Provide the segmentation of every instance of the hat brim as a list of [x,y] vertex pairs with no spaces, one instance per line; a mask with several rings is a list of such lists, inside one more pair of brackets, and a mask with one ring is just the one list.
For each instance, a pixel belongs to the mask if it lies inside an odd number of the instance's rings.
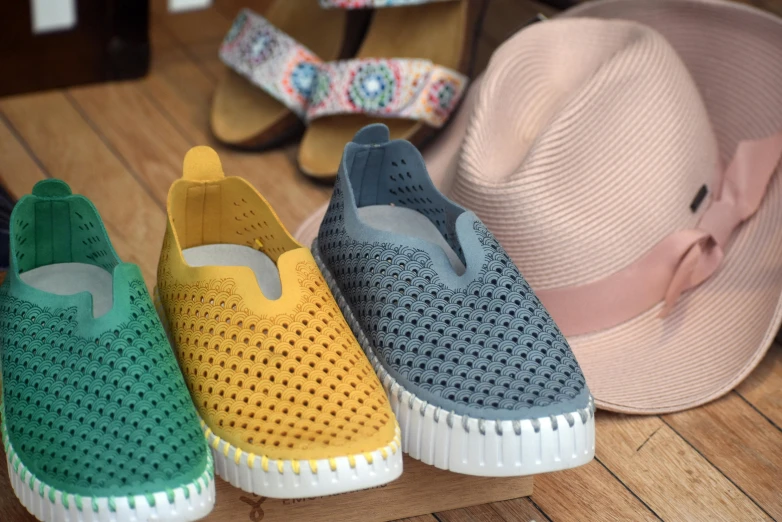
[[[666,318],[658,317],[662,305],[612,329],[568,338],[599,407],[620,412],[649,414],[677,411],[701,405],[728,393],[756,367],[772,343],[782,321],[782,179],[779,168],[770,185],[760,210],[736,232],[720,269],[711,279],[684,295]],[[647,25],[666,37],[688,68],[704,100],[719,143],[723,164],[727,164],[740,140],[764,138],[782,129],[782,20],[749,6],[712,0],[605,0],[583,4],[563,14],[567,17],[583,17],[631,20]]]

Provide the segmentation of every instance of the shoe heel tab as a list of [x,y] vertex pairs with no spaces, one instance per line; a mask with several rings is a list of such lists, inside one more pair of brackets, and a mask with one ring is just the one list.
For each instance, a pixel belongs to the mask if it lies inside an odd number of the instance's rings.
[[73,195],[72,191],[69,185],[65,182],[59,179],[44,179],[35,184],[32,190],[32,195],[41,198],[53,199],[56,198],[65,198]]
[[374,146],[387,144],[390,140],[390,132],[387,126],[383,124],[378,123],[367,125],[357,132],[351,142],[361,145],[374,145]]
[[206,146],[197,146],[190,149],[185,156],[183,164],[183,174],[182,179],[201,182],[221,180],[225,177],[219,157],[216,151],[210,147]]

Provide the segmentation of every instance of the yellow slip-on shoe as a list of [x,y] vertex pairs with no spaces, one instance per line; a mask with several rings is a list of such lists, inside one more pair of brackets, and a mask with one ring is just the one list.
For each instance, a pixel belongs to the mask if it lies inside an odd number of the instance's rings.
[[183,178],[173,183],[168,196],[168,224],[159,264],[156,301],[215,458],[215,472],[236,487],[267,497],[298,498],[334,494],[377,486],[394,480],[403,472],[399,429],[384,389],[344,318],[309,250],[294,241],[264,198],[245,179],[224,176],[218,155],[209,147],[195,147],[186,154]]

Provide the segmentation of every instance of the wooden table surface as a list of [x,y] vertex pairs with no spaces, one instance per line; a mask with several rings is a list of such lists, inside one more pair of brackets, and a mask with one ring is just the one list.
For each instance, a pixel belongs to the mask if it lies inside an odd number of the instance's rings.
[[[215,145],[207,127],[210,100],[216,81],[224,71],[215,51],[238,9],[248,5],[260,11],[269,0],[216,0],[208,10],[173,15],[166,13],[164,0],[153,0],[153,60],[149,76],[139,81],[88,86],[0,99],[0,180],[15,197],[28,193],[36,181],[50,177],[64,178],[75,191],[90,197],[101,213],[117,250],[124,260],[139,263],[148,282],[153,282],[165,224],[165,200],[169,185],[180,176],[183,156],[195,144],[211,144],[219,149],[226,174],[246,177],[266,196],[286,225],[293,231],[310,211],[326,201],[331,187],[311,182],[296,170],[294,144],[264,154],[236,152]],[[782,347],[775,345],[754,373],[735,391],[704,407],[670,415],[641,417],[598,412],[596,460],[577,469],[536,477],[532,497],[417,517],[414,522],[553,520],[782,520]],[[491,0],[479,46],[478,66],[483,68],[492,50],[539,11],[552,12],[525,0]],[[0,466],[0,521],[25,522],[34,520],[17,501],[10,487],[5,466]],[[782,0],[756,0],[760,6],[782,14]]]

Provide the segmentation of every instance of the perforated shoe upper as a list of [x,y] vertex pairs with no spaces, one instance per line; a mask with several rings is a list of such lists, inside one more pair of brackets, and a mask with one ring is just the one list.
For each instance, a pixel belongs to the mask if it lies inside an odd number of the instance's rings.
[[[349,328],[309,250],[300,246],[291,238],[265,200],[246,181],[233,177],[223,178],[216,155],[208,148],[196,148],[187,155],[184,178],[173,185],[169,198],[169,224],[159,266],[158,287],[160,300],[184,375],[200,415],[214,433],[245,452],[281,460],[311,460],[353,455],[378,450],[394,442],[396,422],[382,386]],[[257,249],[275,262],[283,291],[277,300],[265,296],[252,270],[245,266],[189,266],[184,260],[182,250],[203,244],[230,244]],[[198,175],[197,164],[213,161],[212,171],[203,178]],[[190,234],[195,229],[205,233]]]
[[[2,355],[2,396],[6,451],[12,448],[21,465],[39,480],[53,488],[80,496],[109,497],[140,495],[166,491],[192,483],[207,471],[207,450],[197,416],[138,267],[118,260],[94,207],[83,197],[70,195],[70,190],[62,181],[50,180],[37,184],[33,195],[21,199],[14,210],[11,221],[12,266],[0,291],[0,339]],[[20,275],[34,269],[60,263],[92,264],[113,274],[113,307],[104,315],[95,318],[90,294],[56,295],[28,286]]]
[[[501,246],[476,216],[446,199],[432,185],[418,152],[408,142],[387,142],[387,134],[376,126],[366,128],[348,145],[332,200],[316,241],[317,249],[385,368],[400,384],[424,400],[448,410],[486,419],[516,419],[571,412],[588,406],[589,394],[581,371],[564,337]],[[465,268],[459,275],[440,245],[384,227],[380,229],[363,222],[359,208],[378,205],[392,205],[414,210],[427,217]]]

